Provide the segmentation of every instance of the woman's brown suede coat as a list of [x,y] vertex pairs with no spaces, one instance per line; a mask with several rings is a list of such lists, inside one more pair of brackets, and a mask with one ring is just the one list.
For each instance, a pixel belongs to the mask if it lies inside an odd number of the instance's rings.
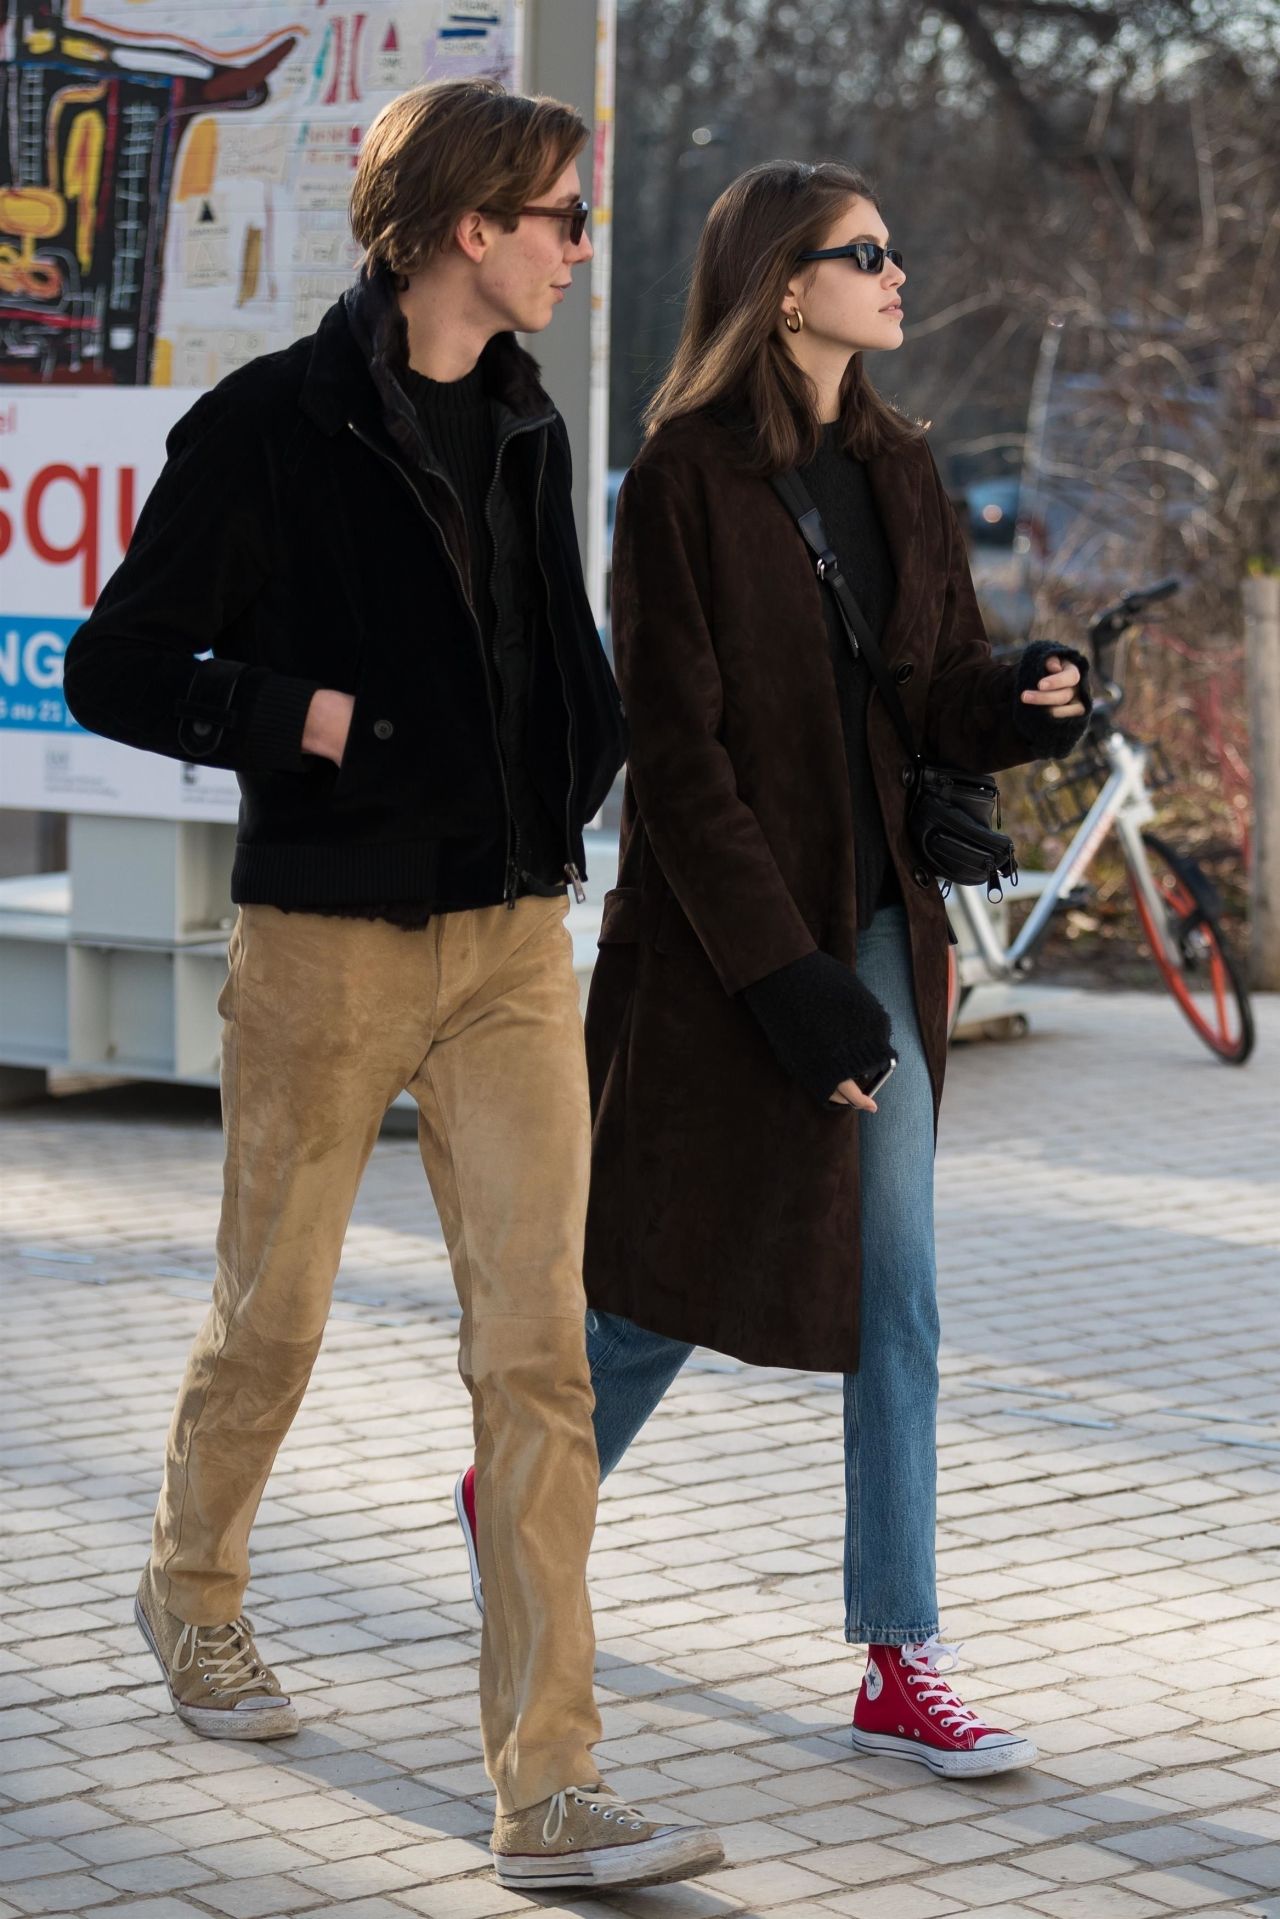
[[[586,1020],[595,1125],[585,1271],[589,1303],[663,1334],[719,1349],[749,1362],[843,1371],[857,1369],[859,1317],[858,1125],[851,1108],[823,1107],[782,1071],[739,990],[818,947],[851,966],[855,959],[854,854],[847,765],[821,590],[795,524],[766,481],[749,473],[730,431],[705,414],[664,426],[642,450],[620,493],[614,554],[613,639],[631,737],[618,888],[608,895]],[[869,461],[869,474],[900,584],[882,647],[926,756],[983,773],[1027,761],[1034,751],[1015,723],[1016,664],[993,663],[972,587],[961,533],[924,438]],[[909,916],[916,1002],[937,1105],[946,1059],[947,919],[937,882],[915,869],[904,825],[906,755],[878,694],[872,693],[867,735],[887,835]]]

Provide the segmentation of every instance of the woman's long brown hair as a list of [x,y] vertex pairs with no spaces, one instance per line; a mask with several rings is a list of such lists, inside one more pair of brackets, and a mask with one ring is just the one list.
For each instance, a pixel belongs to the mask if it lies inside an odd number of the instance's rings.
[[[814,387],[777,335],[782,300],[802,252],[821,247],[843,208],[854,198],[876,199],[864,176],[842,164],[771,161],[747,170],[725,190],[712,207],[700,236],[680,339],[671,367],[644,414],[647,434],[674,418],[707,408],[747,415],[754,428],[750,459],[759,472],[770,473],[803,464],[817,453],[821,437]],[[842,446],[857,458],[866,458],[917,436],[920,429],[878,396],[865,372],[862,353],[853,354],[840,391]]]

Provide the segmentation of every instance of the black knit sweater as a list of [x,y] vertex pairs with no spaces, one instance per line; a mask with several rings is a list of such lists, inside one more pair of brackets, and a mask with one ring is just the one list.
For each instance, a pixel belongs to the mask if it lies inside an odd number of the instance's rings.
[[[897,577],[865,465],[844,452],[839,443],[840,425],[824,426],[821,449],[798,474],[820,514],[830,543],[840,559],[842,571],[876,641],[881,641],[896,597]],[[867,711],[873,681],[864,660],[853,655],[831,591],[822,589],[849,773],[854,840],[857,923],[865,929],[880,906],[901,899],[900,889],[889,853],[867,745]]]
[[[882,1006],[849,969],[830,956],[816,951],[745,989],[742,996],[787,1072],[823,1101],[843,1078],[868,1079],[887,1062],[891,1046],[890,1023]],[[798,474],[822,518],[827,536],[875,639],[882,638],[896,595],[897,577],[865,466],[841,450],[838,425],[825,426],[819,452]],[[880,907],[900,901],[901,893],[888,847],[867,745],[866,726],[872,679],[864,661],[852,652],[832,594],[822,589],[848,768],[854,844],[857,924],[865,929]]]

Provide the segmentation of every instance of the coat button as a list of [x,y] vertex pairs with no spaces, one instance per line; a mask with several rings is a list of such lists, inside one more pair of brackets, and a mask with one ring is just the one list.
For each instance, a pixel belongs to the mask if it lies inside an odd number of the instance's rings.
[[385,719],[380,719],[375,722],[372,729],[375,737],[380,740],[386,740],[392,737],[394,730],[393,723]]
[[915,667],[910,663],[903,663],[896,668],[895,679],[898,684],[904,684],[911,679]]
[[903,766],[901,774],[902,784],[906,787],[910,787],[913,781],[915,769],[913,765],[909,763]]
[[914,870],[913,875],[916,884],[924,889],[933,884],[932,875],[920,866]]

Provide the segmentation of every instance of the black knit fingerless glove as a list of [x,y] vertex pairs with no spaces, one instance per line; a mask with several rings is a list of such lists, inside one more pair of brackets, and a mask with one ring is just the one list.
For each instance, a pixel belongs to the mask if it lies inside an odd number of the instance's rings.
[[867,1078],[888,1063],[891,1050],[890,1018],[882,1005],[847,966],[824,952],[814,951],[743,989],[740,995],[762,1028],[781,1066],[819,1101],[826,1103],[843,1080]]
[[[1037,641],[1029,644],[1019,656],[1014,694],[1016,726],[1040,758],[1064,758],[1073,750],[1085,735],[1093,699],[1089,684],[1090,662],[1084,654],[1069,647],[1045,641]],[[1034,689],[1048,670],[1047,662],[1052,656],[1076,665],[1082,677],[1076,695],[1085,707],[1084,715],[1068,720],[1055,719],[1052,709],[1023,704],[1021,693]]]

